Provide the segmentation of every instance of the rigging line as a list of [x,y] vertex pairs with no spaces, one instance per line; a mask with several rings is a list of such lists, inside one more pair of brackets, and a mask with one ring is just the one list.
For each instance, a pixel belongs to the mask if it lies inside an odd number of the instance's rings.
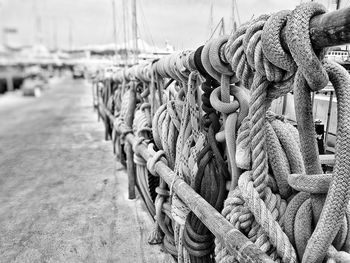
[[114,50],[115,62],[117,65],[117,56],[118,52],[117,47],[117,37],[116,20],[116,15],[115,4],[115,0],[112,0],[112,5],[113,11],[112,9],[113,21],[113,34]]
[[116,11],[115,9],[116,17],[116,25],[117,35],[117,39],[119,43],[119,47],[121,47],[121,43],[123,42],[123,36],[124,38],[123,31],[123,19],[122,12],[119,11],[122,9],[122,2],[120,6],[119,5],[117,1],[116,6]]
[[156,47],[156,45],[154,41],[153,36],[152,34],[145,15],[142,3],[142,1],[138,1],[140,2],[139,6],[141,11],[141,16],[143,17],[144,25],[143,25],[146,32],[147,30],[150,37],[151,44],[154,46],[152,47]]
[[[140,38],[141,39],[143,39],[143,35],[141,31],[142,31],[139,25],[139,23],[137,26]],[[154,53],[156,50],[154,45],[152,43],[152,49]],[[141,43],[142,47],[144,47],[144,43],[143,42]]]
[[[140,31],[142,31],[138,23],[137,25],[137,29],[139,33],[140,39],[144,39],[143,36],[142,32]],[[140,50],[145,48],[144,42],[141,42],[139,48]],[[155,51],[154,46],[152,46],[153,52]]]
[[213,18],[214,14],[213,16],[214,12],[214,0],[211,0],[210,7],[209,23],[209,28],[211,35],[214,31],[215,33],[215,28],[213,28],[214,24]]
[[208,40],[208,41],[211,40],[215,33],[219,27],[221,24],[222,26],[223,20],[223,18],[221,18],[217,25],[215,27],[212,33],[211,34],[209,39]]
[[[131,5],[131,1],[127,0],[126,1],[126,17],[127,33],[127,38],[128,48],[132,49],[132,43],[131,42],[132,38],[131,27],[132,22],[131,24],[130,14],[131,10],[129,8],[129,4],[128,6],[129,2]],[[129,43],[131,46],[131,47],[129,47]]]
[[126,24],[126,1],[124,0],[122,1],[123,7],[122,5],[123,15],[123,24],[124,40],[124,47],[126,55],[125,62],[125,66],[127,65],[128,61],[128,56],[127,41]]
[[238,1],[234,0],[235,9],[237,17],[238,26],[242,25],[241,24],[241,21],[238,7],[237,2]]
[[[109,15],[105,15],[107,16],[99,17],[98,16],[99,23],[97,24],[107,25],[111,25],[111,28],[107,27],[99,27],[98,29],[100,33],[100,38],[97,38],[97,40],[93,40],[93,42],[89,42],[89,44],[94,45],[99,45],[109,43],[111,42],[111,34],[113,27],[113,18]],[[109,6],[106,10],[102,10],[106,12],[110,12],[112,11],[110,7]],[[80,31],[78,30],[77,30],[78,32]]]

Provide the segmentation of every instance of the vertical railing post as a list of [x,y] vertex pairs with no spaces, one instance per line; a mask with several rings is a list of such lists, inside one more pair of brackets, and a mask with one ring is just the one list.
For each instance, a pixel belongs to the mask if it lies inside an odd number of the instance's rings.
[[[136,197],[135,186],[135,168],[133,160],[133,154],[132,145],[127,141],[125,141],[125,150],[127,159],[127,163],[128,185],[128,198],[131,199],[135,199]],[[136,104],[136,97],[135,84],[132,80],[130,88],[129,93],[130,91],[129,103],[125,119],[125,124],[127,125],[128,129],[132,130],[134,115]]]

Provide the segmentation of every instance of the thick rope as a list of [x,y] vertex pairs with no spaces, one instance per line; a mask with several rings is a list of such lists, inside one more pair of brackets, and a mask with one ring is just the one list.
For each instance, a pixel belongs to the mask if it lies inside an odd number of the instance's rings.
[[[194,181],[194,176],[197,172],[198,169],[197,164],[198,154],[204,146],[205,142],[204,134],[200,131],[199,120],[200,116],[198,107],[196,101],[197,99],[198,87],[201,81],[197,72],[193,71],[189,76],[187,90],[186,100],[183,108],[179,136],[176,145],[176,160],[175,171],[178,176],[190,184]],[[172,197],[172,214],[180,229],[179,236],[178,235],[179,244],[178,248],[179,250],[178,259],[180,263],[183,257],[187,257],[187,250],[184,249],[183,244],[184,233],[185,228],[184,228],[187,216],[190,211],[182,201],[174,194]]]
[[[348,75],[333,64],[321,64],[323,50],[313,50],[309,36],[309,22],[312,17],[325,11],[321,4],[307,3],[291,11],[284,11],[274,14],[261,16],[243,25],[229,37],[225,36],[211,41],[194,52],[186,51],[174,53],[150,64],[146,64],[119,71],[116,77],[111,79],[117,83],[117,91],[107,81],[102,91],[103,102],[116,118],[115,127],[125,127],[125,107],[129,83],[137,83],[138,100],[148,103],[152,111],[135,116],[139,129],[134,130],[140,138],[139,143],[147,143],[151,120],[154,140],[158,150],[147,164],[135,154],[135,162],[138,167],[138,183],[143,193],[147,191],[146,168],[155,175],[154,166],[155,160],[166,159],[168,166],[172,169],[214,207],[220,211],[230,222],[276,262],[297,262],[297,257],[304,262],[320,262],[325,258],[327,262],[348,260],[350,245],[350,226],[348,204],[350,183],[346,175],[349,170],[347,144],[349,131],[345,121],[348,116],[348,91],[343,88],[350,84]],[[181,262],[197,262],[212,261],[214,257],[213,235],[203,224],[172,191],[172,187],[160,179],[160,186],[156,190],[157,196],[147,196],[151,200],[155,200],[155,215],[160,239],[164,236],[164,248]],[[320,90],[328,83],[328,75],[335,86],[338,98],[338,118],[339,122],[336,164],[333,175],[323,175],[314,138],[310,91]],[[295,82],[296,107],[300,142],[296,130],[282,118],[267,111],[271,101],[289,92]],[[237,262],[220,242],[216,242],[215,256],[217,262]],[[284,51],[280,36],[282,27],[286,27],[289,52]],[[250,92],[249,109],[244,88],[229,85],[238,81]],[[198,72],[207,79],[202,85],[203,93],[202,102],[197,98],[202,94],[199,88],[200,78]],[[115,136],[123,144],[125,134]],[[225,193],[229,189],[229,194],[224,204]]]
[[[249,157],[249,149],[252,149],[252,177],[255,187],[262,197],[269,182],[267,156],[265,148],[266,143],[265,126],[265,115],[269,105],[268,92],[269,81],[279,81],[283,80],[283,72],[270,63],[263,55],[261,45],[261,31],[268,17],[262,16],[255,20],[249,25],[243,26],[243,29],[236,34],[237,40],[227,49],[232,58],[233,63],[231,63],[233,69],[238,69],[237,76],[246,79],[243,83],[251,84],[250,77],[246,73],[244,76],[243,72],[249,72],[248,66],[255,68],[259,74],[254,74],[252,85],[247,87],[251,89],[251,96],[250,115],[249,120],[242,124],[246,129],[250,129],[249,136],[245,135],[246,149]],[[277,251],[283,258],[283,260],[292,262],[296,260],[293,247],[290,244],[288,238],[283,238],[283,245],[288,248],[287,255],[283,249],[277,249]],[[290,195],[290,191],[286,180],[287,173],[284,173],[283,180],[287,190],[285,197]],[[276,218],[271,217],[271,225],[276,225]],[[279,231],[280,235],[283,236],[283,231],[276,227]],[[247,163],[244,168],[249,168],[251,164]],[[259,232],[256,227],[253,227],[255,233]],[[273,206],[270,205],[269,208],[273,210]],[[283,90],[278,95],[287,91]],[[261,204],[264,208],[265,206],[262,201]],[[253,232],[251,236],[257,236]],[[289,84],[287,90],[291,89]],[[283,209],[280,215],[282,218]],[[239,46],[243,46],[243,51]],[[241,55],[236,56],[236,52]],[[247,66],[242,66],[245,64],[250,64]],[[256,210],[256,216],[259,216]],[[240,198],[236,194],[236,198]],[[277,246],[277,242],[273,245]],[[289,252],[292,256],[288,256]]]
[[[215,133],[219,130],[218,121],[214,115],[216,115],[211,106],[209,99],[211,91],[212,91],[210,82],[208,80],[201,85],[204,92],[202,96],[203,106],[204,111],[208,114],[203,117],[208,119],[205,123],[205,127],[208,129],[208,143],[198,154],[198,171],[192,184],[193,189],[197,192],[215,208],[221,210],[225,196],[225,182],[228,178],[228,171],[216,142],[215,137]],[[191,261],[202,262],[206,262],[211,261],[213,250],[214,252],[214,241],[213,236],[200,220],[190,211],[186,221],[186,226],[184,234],[186,248],[188,249],[190,255]]]
[[[348,73],[342,67],[337,64],[326,62],[324,66],[334,87],[337,97],[338,117],[337,140],[337,156],[332,180],[328,194],[315,230],[314,230],[303,254],[303,250],[299,253],[303,258],[303,262],[318,262],[324,258],[330,245],[338,233],[342,223],[350,196],[349,186],[350,184],[347,174],[350,168],[350,163],[344,160],[350,160],[348,148],[350,130],[345,120],[347,119],[350,113],[348,106],[350,98],[350,94],[347,88],[350,84],[350,78]],[[297,116],[298,124],[307,121],[312,122],[311,108],[308,106],[308,111],[301,105],[310,105],[310,98],[306,82],[302,82],[303,78],[300,73],[296,80],[297,85],[295,92],[297,107]],[[311,140],[306,137],[308,133],[313,133],[315,128],[311,127],[300,130],[303,153],[304,160],[311,157],[308,155],[309,151],[315,151],[316,147],[315,143],[315,139]],[[315,174],[320,170],[318,160],[313,159],[309,162],[310,166],[305,172],[311,174]],[[302,112],[301,107],[305,109]],[[330,184],[329,183],[320,183],[323,184]],[[308,217],[308,214],[303,217]]]

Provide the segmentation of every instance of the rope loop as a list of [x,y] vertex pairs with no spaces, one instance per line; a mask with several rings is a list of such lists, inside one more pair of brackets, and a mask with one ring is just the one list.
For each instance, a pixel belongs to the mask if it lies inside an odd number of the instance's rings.
[[[152,157],[147,160],[147,168],[150,172],[152,174],[155,176],[158,176],[155,169],[155,165],[158,161],[162,160],[163,162],[165,159],[165,158],[163,159],[161,158],[165,157],[165,152],[162,150],[158,150]],[[148,144],[150,145],[154,146],[152,144]]]
[[[298,183],[302,182],[300,189],[312,193],[316,192],[316,195],[311,195],[310,201],[307,200],[300,204],[295,221],[305,220],[312,221],[312,214],[303,212],[307,207],[313,210],[314,216],[320,214],[315,230],[312,231],[311,224],[309,224],[309,230],[307,237],[311,237],[308,243],[304,242],[298,246],[299,257],[303,259],[303,262],[309,262],[313,263],[322,261],[328,252],[332,243],[335,245],[337,239],[344,243],[343,232],[346,224],[344,217],[347,210],[350,197],[350,179],[347,175],[350,170],[350,163],[343,160],[350,160],[350,154],[348,150],[350,146],[350,126],[346,123],[350,116],[350,110],[348,106],[350,102],[350,92],[347,87],[350,85],[350,75],[345,69],[338,64],[326,61],[323,65],[324,69],[327,73],[336,93],[337,98],[338,120],[336,152],[337,150],[336,160],[332,180],[326,175],[318,175],[322,170],[319,162],[317,148],[315,139],[311,139],[314,135],[310,90],[302,74],[298,73],[295,82],[295,93],[296,111],[302,149],[303,158],[306,165],[306,175],[290,176],[291,183]],[[330,182],[331,181],[326,199],[318,194],[326,191]],[[296,234],[294,238],[297,244],[300,234],[294,231]],[[312,184],[310,187],[310,180],[314,180]],[[342,244],[337,246],[341,248]]]
[[229,63],[223,61],[221,55],[220,56],[222,47],[226,44],[230,36],[224,35],[218,38],[213,40],[210,44],[208,55],[209,57],[209,61],[212,67],[218,74],[231,76],[231,80],[234,80],[233,75],[234,77],[234,73]]
[[214,81],[212,80],[207,78],[205,82],[203,82],[201,87],[203,91],[203,93],[201,97],[202,99],[202,108],[203,110],[206,114],[203,116],[204,120],[204,126],[208,128],[211,124],[215,132],[219,131],[220,127],[219,119],[218,115],[215,110],[212,106],[210,102],[210,96],[213,90],[212,85],[217,83],[212,82]]
[[286,24],[292,11],[288,10],[284,10],[273,14],[272,14],[266,22],[263,29],[262,36],[261,34],[262,47],[264,54],[269,61],[278,67],[286,71],[296,71],[296,65],[291,55],[285,51],[281,42],[281,37],[280,37],[282,29]]
[[221,87],[218,87],[211,92],[210,97],[210,102],[214,109],[222,113],[229,114],[235,112],[239,109],[240,105],[238,101],[236,100],[235,100],[232,102],[222,102],[220,99],[220,97]]
[[220,73],[215,70],[210,62],[210,49],[214,40],[210,40],[205,44],[201,53],[201,61],[203,66],[206,71],[210,76],[218,81],[220,81],[221,77]]
[[[328,83],[329,79],[326,71],[320,62],[320,58],[314,51],[311,43],[309,31],[309,25],[310,19],[314,16],[322,14],[326,12],[326,8],[321,4],[314,2],[309,2],[298,6],[293,10],[286,24],[287,32],[286,36],[287,38],[287,43],[292,56],[307,82],[312,91],[316,91],[325,87]],[[317,53],[322,54],[322,51]]]
[[144,137],[137,137],[135,141],[132,145],[132,149],[135,154],[137,152],[136,148],[141,144],[144,142],[145,142],[146,138]]

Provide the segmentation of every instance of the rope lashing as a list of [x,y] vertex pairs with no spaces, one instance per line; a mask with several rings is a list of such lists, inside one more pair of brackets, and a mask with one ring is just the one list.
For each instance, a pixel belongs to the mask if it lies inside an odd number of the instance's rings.
[[[159,185],[156,189],[157,196],[155,202],[156,214],[155,218],[157,223],[156,228],[158,225],[162,232],[160,232],[157,228],[152,232],[148,240],[156,242],[162,239],[163,237],[162,233],[164,233],[163,245],[166,251],[172,255],[177,256],[177,250],[175,244],[173,227],[170,209],[169,198],[170,194],[166,184],[163,179],[159,178]],[[163,156],[163,152],[158,152],[157,156],[155,156],[156,153],[153,148],[153,144],[149,144],[148,147],[153,153],[155,157],[149,161],[148,165],[147,165],[150,169],[154,171],[154,165],[157,160]]]
[[[136,91],[137,82],[133,79],[130,84],[129,91],[129,100],[127,109],[125,115],[125,121],[122,123],[127,127],[127,131],[123,132],[121,140],[123,140],[124,142],[124,138],[127,134],[132,132],[132,128],[134,119],[135,110],[137,102]],[[134,154],[132,149],[132,145],[127,141],[125,141],[125,147],[124,145],[126,156],[126,165],[128,176],[128,185],[129,191],[128,191],[130,199],[134,199],[136,197],[135,186],[136,175],[135,166],[133,159]]]
[[[118,95],[120,98],[120,109],[115,108],[114,113],[116,118],[113,124],[114,129],[113,136],[113,143],[117,158],[119,158],[122,164],[126,165],[126,156],[124,148],[124,138],[125,134],[118,134],[117,130],[121,125],[125,125],[125,121],[127,110],[129,106],[130,98],[130,93],[131,92],[127,91],[123,94],[122,93],[123,89],[120,89],[120,93]],[[131,132],[131,128],[129,128],[128,131]],[[116,104],[119,102],[117,99]],[[125,83],[122,84],[125,85]]]
[[[160,244],[163,240],[164,234],[161,229],[157,221],[156,214],[157,213],[155,205],[156,197],[158,193],[156,191],[159,184],[159,178],[149,174],[150,173],[145,169],[146,163],[144,159],[136,153],[136,147],[140,144],[146,141],[144,137],[139,137],[137,141],[132,145],[132,147],[134,154],[134,161],[136,165],[136,172],[139,189],[142,197],[151,215],[154,216],[155,221],[153,229],[148,237],[148,243],[152,245],[155,244]],[[148,178],[148,180],[145,179]]]
[[[209,64],[212,65],[213,70],[214,70],[222,76],[223,75],[230,76],[230,83],[234,83],[238,80],[234,77],[234,73],[230,65],[227,61],[223,61],[223,58],[221,52],[222,47],[226,44],[230,36],[224,35],[219,37],[217,39],[213,39],[210,44],[209,51]],[[223,80],[219,80],[220,82]]]
[[[146,161],[138,154],[133,149],[134,154],[134,161],[136,165],[136,180],[137,182],[147,207],[153,218],[155,215],[155,210],[154,203],[156,196],[155,188],[159,185],[159,178],[152,175],[148,172],[146,165]],[[150,106],[149,104],[146,108],[143,103],[140,108],[135,111],[134,122],[134,133],[143,141],[147,140],[149,144],[152,138],[151,131],[151,124],[146,112],[149,110]],[[133,148],[135,148],[133,144]]]
[[[168,197],[168,192],[165,187],[164,183],[157,180],[158,185],[162,185],[164,187],[160,188],[159,187],[155,188],[155,192],[157,195],[156,200],[155,206],[156,204],[155,212],[156,216],[155,218],[156,220],[155,225],[153,230],[150,234],[148,240],[149,244],[159,244],[163,240],[164,232],[161,231],[161,229],[167,229],[167,240],[168,246],[167,250],[174,251],[174,245],[173,235],[169,233],[169,228],[166,224],[166,217],[162,217],[161,214],[162,204],[164,204],[164,197]],[[147,168],[154,177],[152,178],[158,178],[154,167],[156,162],[160,160],[166,163],[166,159],[164,158],[165,154],[163,150],[158,151],[153,153],[155,154],[147,161]],[[153,145],[152,143],[149,143],[150,149],[152,149]],[[161,206],[157,206],[159,201],[161,202]]]
[[193,56],[194,64],[196,68],[201,75],[205,77],[209,77],[209,75],[207,71],[205,69],[202,62],[201,57],[201,56],[204,46],[200,46],[200,47],[196,49]]
[[108,110],[112,110],[111,104],[110,95],[112,87],[110,79],[107,79],[102,82],[101,81],[100,90],[100,98],[98,112],[99,116],[102,118],[105,128],[105,140],[107,140],[111,139],[112,133],[112,129],[113,129],[111,121],[108,115],[104,112],[102,108],[101,109],[102,103]]
[[[133,143],[133,152],[130,145],[125,144],[128,155],[128,168],[136,164],[137,175],[136,179],[141,195],[156,221],[149,243],[163,242],[164,249],[180,262],[214,262],[227,262],[254,261],[249,257],[241,257],[245,248],[236,251],[221,236],[214,241],[213,233],[218,236],[217,232],[196,211],[186,195],[177,195],[180,183],[189,185],[213,207],[221,212],[224,217],[250,240],[258,248],[276,262],[345,262],[349,261],[350,239],[349,180],[346,175],[349,171],[348,152],[350,131],[347,126],[349,93],[344,87],[350,84],[349,75],[337,66],[329,63],[321,64],[325,50],[314,50],[310,41],[309,22],[313,16],[326,12],[323,6],[313,3],[306,3],[291,11],[287,10],[269,15],[263,15],[244,24],[235,33],[211,41],[194,51],[177,52],[149,63],[141,64],[117,71],[115,75],[104,79],[98,95],[103,98],[100,103],[107,119],[114,120],[113,144],[119,140],[122,147],[125,136]],[[332,175],[322,173],[315,142],[310,93],[321,89],[328,83],[330,78],[338,96],[338,128],[336,165]],[[300,139],[297,130],[282,117],[268,111],[272,101],[290,92],[294,88]],[[166,165],[174,171],[173,181],[164,175],[169,185],[156,175]],[[134,136],[126,135],[132,132],[131,125],[134,121]],[[150,146],[146,154],[142,150],[146,145]],[[131,110],[131,103],[136,105],[136,111]],[[152,138],[157,147],[153,149]]]
[[165,152],[162,150],[160,150],[156,152],[155,153],[147,162],[147,168],[150,172],[152,174],[155,176],[157,175],[154,167],[155,163],[159,161],[161,158],[165,156]]
[[210,44],[215,40],[211,40],[204,46],[202,51],[201,54],[201,61],[204,68],[207,73],[212,77],[218,81],[221,81],[221,74],[214,69],[210,62],[210,49],[212,45]]
[[[114,112],[114,100],[113,96],[116,86],[114,81],[110,78],[105,81],[109,81],[107,83],[107,99],[106,97],[107,102],[105,103],[106,107],[111,113],[113,116]],[[108,129],[107,127],[108,133],[108,138],[111,139],[112,139],[113,133],[113,122],[111,118],[109,116],[107,119],[108,125]]]

